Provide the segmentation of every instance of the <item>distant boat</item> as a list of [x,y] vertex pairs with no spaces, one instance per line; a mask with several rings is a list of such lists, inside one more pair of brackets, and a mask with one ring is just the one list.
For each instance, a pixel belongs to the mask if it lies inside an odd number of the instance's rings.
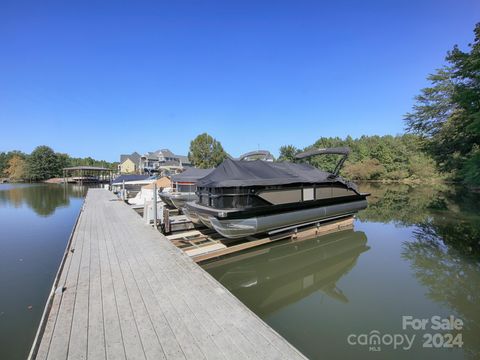
[[134,197],[141,189],[141,187],[152,183],[157,180],[157,176],[139,175],[122,175],[113,180],[112,185],[112,191],[115,193],[120,192],[124,186],[129,197]]
[[193,201],[197,200],[196,189],[196,184],[198,180],[204,177],[213,171],[213,169],[209,169],[187,168],[184,172],[171,176],[174,191],[170,192],[171,193],[160,194],[160,196],[165,203],[170,204],[178,209],[182,210],[182,209],[188,201]]
[[157,202],[161,201],[160,194],[165,188],[169,188],[171,184],[171,180],[167,177],[163,177],[156,180],[147,185],[142,186],[140,190],[135,197],[128,199],[127,202],[132,205],[140,206],[146,204],[144,202],[153,201],[154,193],[154,184],[158,185],[157,186]]
[[342,156],[333,173],[320,170],[308,164],[286,162],[246,161],[227,159],[211,173],[197,182],[197,201],[187,203],[185,212],[193,219],[197,218],[207,226],[214,229],[223,236],[229,238],[239,238],[261,233],[271,233],[285,228],[354,214],[358,211],[367,207],[366,198],[369,194],[359,192],[355,184],[342,178],[338,174],[350,151],[348,148],[333,148],[329,149],[316,149],[297,155],[296,159],[300,160],[316,155],[334,154]]

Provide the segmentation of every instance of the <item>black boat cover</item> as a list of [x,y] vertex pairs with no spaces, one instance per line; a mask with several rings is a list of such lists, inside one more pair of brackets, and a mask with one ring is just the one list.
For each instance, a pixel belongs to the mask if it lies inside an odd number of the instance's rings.
[[197,182],[197,187],[217,188],[220,187],[239,187],[262,186],[296,184],[308,184],[341,182],[350,188],[355,189],[354,184],[344,180],[343,178],[335,176],[328,172],[322,171],[308,164],[284,162],[267,162],[259,160],[253,161],[239,161],[227,159],[208,175],[204,177]]
[[201,169],[197,168],[189,167],[184,172],[174,175],[171,176],[173,182],[193,182],[193,183],[211,173],[214,169]]

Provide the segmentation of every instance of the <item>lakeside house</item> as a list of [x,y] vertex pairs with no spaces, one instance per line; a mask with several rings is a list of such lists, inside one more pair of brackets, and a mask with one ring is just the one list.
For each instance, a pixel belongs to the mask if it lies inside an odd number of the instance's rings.
[[124,155],[120,155],[120,164],[118,165],[118,169],[119,173],[124,174],[135,174],[140,172],[140,165],[141,155],[136,152],[133,153],[129,155],[122,154]]
[[174,174],[182,171],[186,167],[190,167],[191,164],[187,156],[175,154],[168,149],[162,149],[152,152],[148,152],[142,155],[135,152],[129,155],[121,155],[120,157],[119,172],[124,174],[133,173],[152,173],[154,172],[164,174]]

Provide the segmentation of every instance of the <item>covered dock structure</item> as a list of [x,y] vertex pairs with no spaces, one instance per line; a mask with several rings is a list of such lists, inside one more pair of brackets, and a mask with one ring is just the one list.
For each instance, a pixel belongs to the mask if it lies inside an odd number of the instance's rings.
[[83,184],[83,183],[102,182],[106,182],[111,183],[113,173],[112,169],[102,167],[88,166],[77,166],[71,167],[63,168],[63,173],[64,183],[73,182]]

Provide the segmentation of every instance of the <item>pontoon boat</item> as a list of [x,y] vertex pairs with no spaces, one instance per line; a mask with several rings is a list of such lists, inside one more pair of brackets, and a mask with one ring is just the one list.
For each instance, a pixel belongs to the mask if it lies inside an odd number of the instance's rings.
[[223,236],[229,238],[239,238],[261,233],[273,233],[287,228],[351,215],[367,207],[366,198],[369,194],[359,192],[355,184],[342,178],[338,173],[350,151],[348,148],[331,148],[329,149],[317,149],[296,155],[296,159],[301,160],[315,155],[332,154],[341,155],[341,158],[333,172],[326,172],[304,163],[253,161],[242,161],[227,159],[208,175],[197,181],[198,201],[186,203],[186,213],[193,219],[197,218],[207,226],[214,229]]

